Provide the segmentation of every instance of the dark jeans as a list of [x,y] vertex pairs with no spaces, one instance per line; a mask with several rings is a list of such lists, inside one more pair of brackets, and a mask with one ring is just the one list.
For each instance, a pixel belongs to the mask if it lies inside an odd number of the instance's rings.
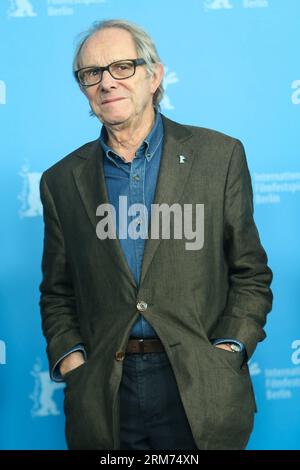
[[120,449],[165,450],[178,450],[197,449],[182,403],[173,371],[166,352],[157,353],[131,354],[125,356],[122,380],[120,387]]

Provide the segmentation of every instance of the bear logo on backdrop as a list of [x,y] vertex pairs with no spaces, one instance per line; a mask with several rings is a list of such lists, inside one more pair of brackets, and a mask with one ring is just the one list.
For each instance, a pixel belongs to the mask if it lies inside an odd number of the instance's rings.
[[23,186],[21,192],[18,196],[18,198],[21,202],[21,207],[19,211],[20,218],[27,217],[34,217],[42,215],[42,205],[40,199],[39,188],[39,184],[42,172],[29,172],[29,168],[28,164],[24,164],[21,169],[19,174],[23,179]]
[[29,398],[33,401],[33,405],[31,411],[32,416],[37,417],[43,417],[53,415],[51,416],[56,416],[61,414],[58,408],[57,404],[54,399],[54,392],[64,388],[66,384],[52,381],[49,374],[49,370],[42,370],[42,362],[40,358],[37,358],[35,363],[31,372],[30,372],[34,379],[34,389]]
[[34,10],[31,0],[10,0],[10,6],[8,12],[8,16],[13,17],[33,17],[37,16],[36,12]]
[[169,72],[169,71],[168,67],[165,67],[165,76],[163,82],[164,92],[165,90],[164,96],[161,102],[161,108],[164,110],[171,110],[175,109],[171,101],[169,96],[166,92],[169,86],[179,82],[179,78],[177,76],[176,72]]

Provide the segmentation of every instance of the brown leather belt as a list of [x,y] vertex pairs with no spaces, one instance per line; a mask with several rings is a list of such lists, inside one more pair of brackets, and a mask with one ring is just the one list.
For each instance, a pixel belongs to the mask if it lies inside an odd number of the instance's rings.
[[149,353],[160,352],[164,352],[165,350],[162,343],[159,339],[129,339],[126,350],[126,354],[140,354]]

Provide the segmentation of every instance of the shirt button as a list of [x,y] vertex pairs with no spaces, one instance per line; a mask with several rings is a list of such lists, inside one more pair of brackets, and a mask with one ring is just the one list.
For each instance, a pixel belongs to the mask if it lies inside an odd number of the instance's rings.
[[147,303],[144,301],[139,301],[137,304],[137,308],[139,311],[143,311],[147,310]]
[[138,175],[134,175],[133,178],[135,181],[139,181],[140,180],[140,176],[137,174]]
[[125,353],[122,351],[118,351],[115,353],[115,357],[117,361],[121,361],[124,360],[125,356]]

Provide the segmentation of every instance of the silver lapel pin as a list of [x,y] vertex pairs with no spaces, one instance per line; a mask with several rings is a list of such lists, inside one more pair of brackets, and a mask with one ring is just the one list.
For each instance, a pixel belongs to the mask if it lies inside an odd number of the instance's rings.
[[179,155],[179,164],[184,164],[186,161],[186,157],[182,155]]

